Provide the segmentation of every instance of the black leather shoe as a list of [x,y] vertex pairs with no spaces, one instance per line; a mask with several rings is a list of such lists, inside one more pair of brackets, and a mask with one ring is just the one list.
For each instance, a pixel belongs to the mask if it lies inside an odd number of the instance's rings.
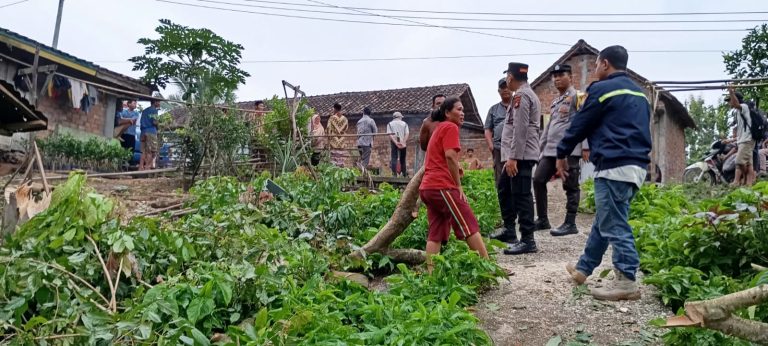
[[555,229],[550,231],[551,236],[562,236],[576,234],[578,233],[578,229],[576,225],[576,224],[569,223],[565,223]]
[[534,253],[538,252],[537,246],[536,246],[535,242],[526,242],[522,241],[511,245],[506,249],[502,252],[506,255],[515,255],[529,253]]
[[490,235],[490,239],[498,240],[506,243],[513,244],[518,243],[517,235],[514,230],[509,230],[504,227],[497,229],[494,233]]
[[548,220],[539,218],[535,222],[536,230],[547,230],[552,228]]

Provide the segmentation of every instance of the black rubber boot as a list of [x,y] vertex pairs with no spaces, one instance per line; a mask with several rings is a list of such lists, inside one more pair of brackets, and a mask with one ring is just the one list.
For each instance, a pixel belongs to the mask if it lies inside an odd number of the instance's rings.
[[551,236],[562,236],[576,234],[578,233],[578,229],[575,223],[566,223],[568,222],[564,223],[560,226],[555,229],[550,231]]
[[552,228],[548,220],[549,219],[544,219],[540,218],[535,221],[536,230],[547,230]]
[[492,234],[491,234],[489,238],[511,244],[514,244],[519,242],[517,238],[516,232],[514,230],[510,230],[504,227],[498,229]]
[[522,241],[511,245],[506,249],[502,252],[506,255],[516,255],[528,253],[534,253],[538,252],[538,250],[535,241]]

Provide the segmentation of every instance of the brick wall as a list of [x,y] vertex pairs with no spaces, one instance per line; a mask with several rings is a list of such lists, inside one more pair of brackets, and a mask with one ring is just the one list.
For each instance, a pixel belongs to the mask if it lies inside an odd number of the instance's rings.
[[[474,130],[462,128],[460,133],[462,149],[473,148],[475,152],[475,156],[480,160],[484,167],[492,167],[492,155],[485,144],[484,135],[481,130]],[[390,166],[391,150],[389,136],[376,136],[374,140],[369,167],[380,168],[381,174],[386,175],[391,174]],[[421,115],[417,114],[404,115],[404,120],[409,126],[409,139],[407,143],[406,160],[406,167],[409,174],[412,175],[417,150],[418,150],[418,136],[421,124],[426,114]],[[357,152],[356,137],[347,137],[345,147],[350,149],[345,165],[352,168],[359,156]],[[391,116],[382,116],[374,115],[373,118],[378,128],[378,133],[385,133],[387,124],[392,120]],[[356,124],[359,119],[359,116],[348,116],[349,124],[348,134],[356,134]],[[323,119],[323,124],[327,127],[327,119]]]
[[59,128],[65,128],[73,132],[101,136],[103,136],[104,132],[106,115],[106,98],[104,94],[99,92],[99,103],[91,108],[87,114],[81,110],[73,108],[70,100],[64,100],[52,99],[46,96],[42,97],[39,102],[37,107],[48,119],[48,131],[54,131]]

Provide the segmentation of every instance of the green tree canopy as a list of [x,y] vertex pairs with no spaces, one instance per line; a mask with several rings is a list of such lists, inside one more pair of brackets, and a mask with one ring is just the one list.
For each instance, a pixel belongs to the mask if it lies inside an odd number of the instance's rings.
[[243,46],[227,40],[205,28],[198,29],[176,24],[167,19],[160,19],[160,25],[154,30],[161,36],[156,39],[142,38],[137,41],[145,47],[145,54],[128,59],[134,63],[133,71],[145,71],[143,80],[165,88],[169,82],[176,81],[183,86],[182,100],[193,100],[202,93],[206,98],[225,99],[241,84],[245,83],[245,78],[251,75],[238,67],[242,57]]
[[729,135],[727,112],[727,108],[716,107],[711,105],[706,105],[704,99],[700,96],[697,97],[689,96],[685,103],[690,115],[694,120],[697,125],[697,129],[686,129],[687,159],[689,164],[699,160],[708,153],[711,145],[716,139],[725,138]]
[[[727,72],[734,78],[747,78],[768,77],[768,24],[763,24],[752,29],[742,40],[742,48],[733,52],[724,53],[723,57]],[[742,90],[746,98],[760,100],[762,101],[761,108],[766,108],[765,102],[768,102],[768,87],[755,87]]]

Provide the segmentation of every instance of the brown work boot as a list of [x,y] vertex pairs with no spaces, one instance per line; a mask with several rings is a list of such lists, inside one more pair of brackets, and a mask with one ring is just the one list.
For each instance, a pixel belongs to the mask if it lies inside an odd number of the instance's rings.
[[618,270],[614,269],[614,278],[602,287],[591,288],[591,293],[594,298],[600,300],[608,300],[612,301],[627,300],[636,300],[640,299],[641,295],[640,291],[636,282],[627,278]]
[[586,275],[577,269],[576,268],[574,264],[570,263],[566,265],[566,269],[570,275],[573,281],[577,283],[579,285],[584,284],[584,283],[587,279],[587,275]]

